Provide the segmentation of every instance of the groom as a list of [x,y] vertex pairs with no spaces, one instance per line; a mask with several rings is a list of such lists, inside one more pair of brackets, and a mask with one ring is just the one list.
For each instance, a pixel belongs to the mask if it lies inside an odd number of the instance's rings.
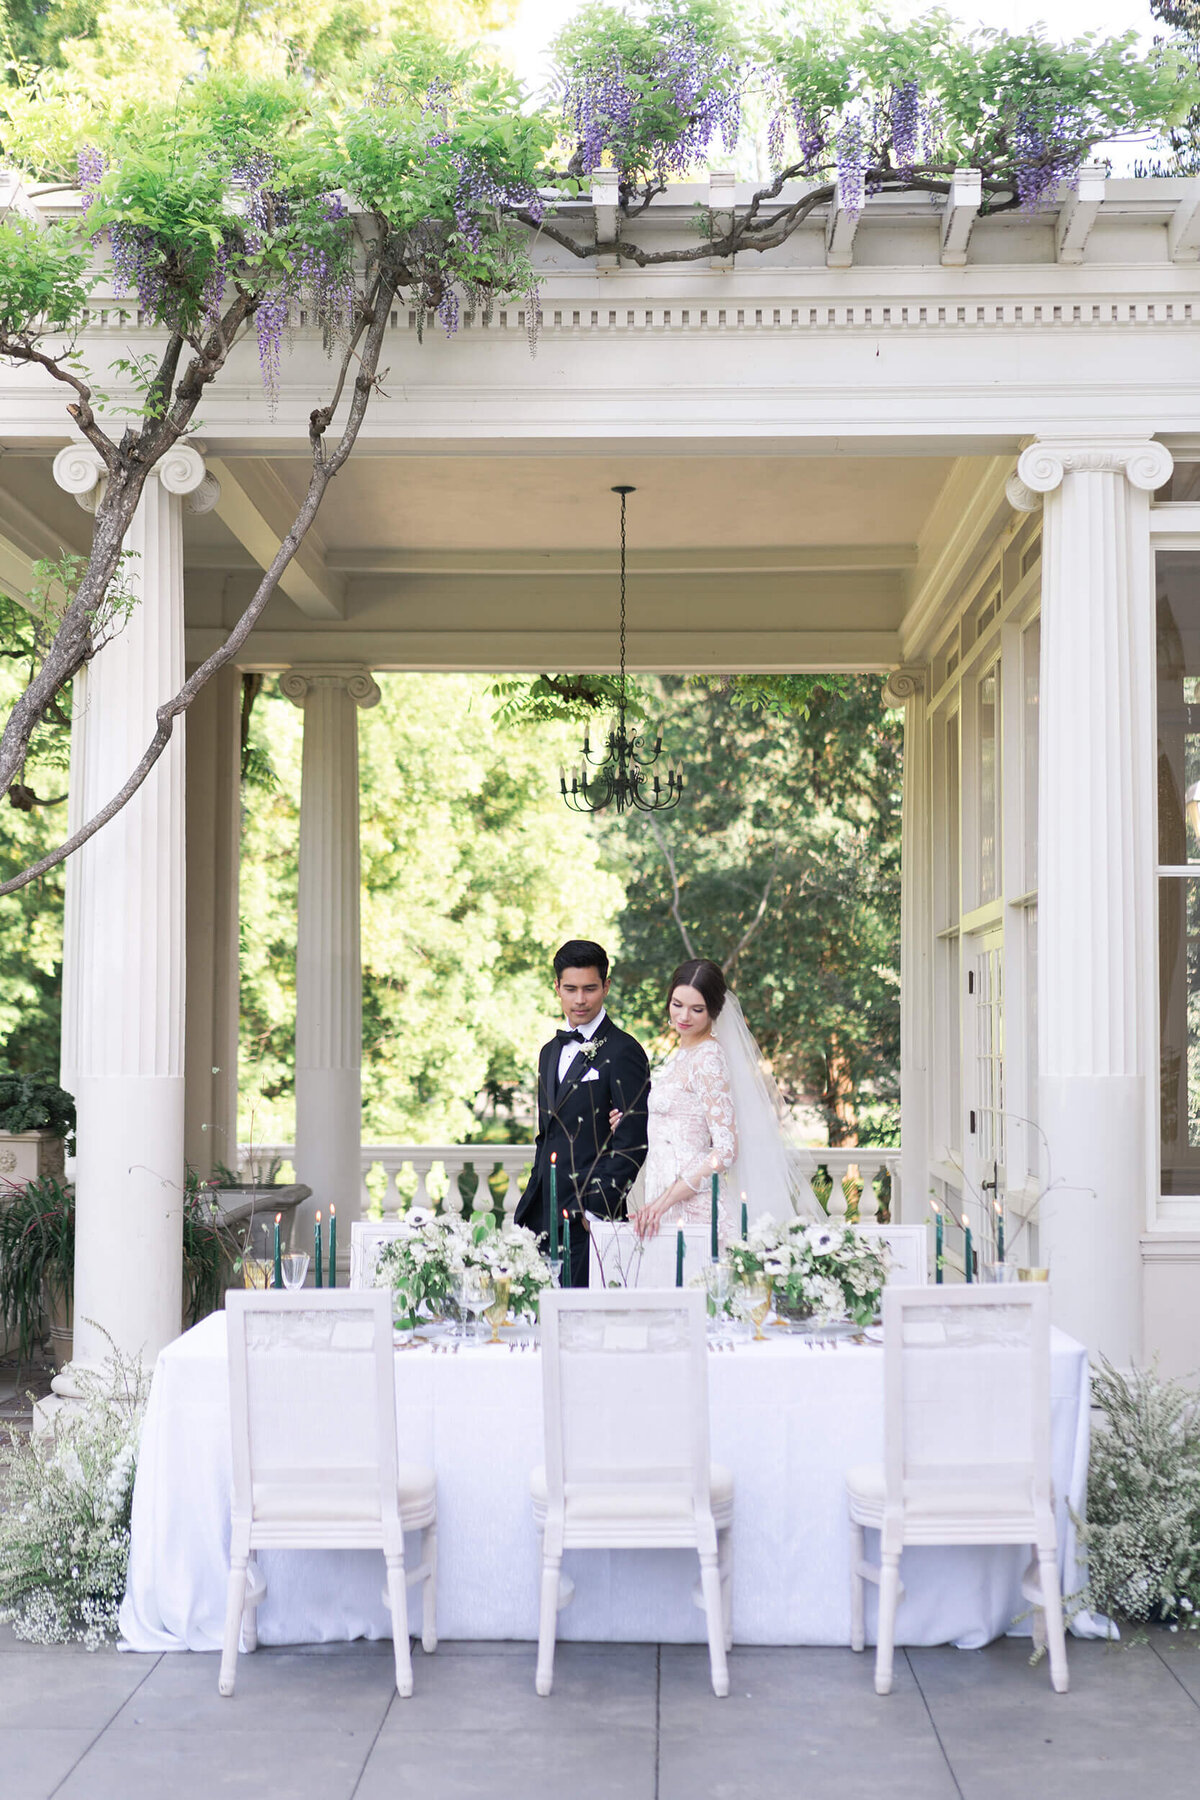
[[[615,1025],[605,1012],[609,964],[606,952],[593,941],[571,940],[554,957],[555,990],[566,1024],[541,1051],[538,1072],[538,1128],[532,1177],[516,1209],[515,1223],[549,1236],[551,1155],[556,1156],[560,1243],[563,1211],[571,1218],[571,1286],[588,1286],[589,1241],[584,1212],[608,1218],[625,1218],[625,1197],[647,1155],[647,1104],[650,1080],[648,1060],[638,1041]],[[614,1108],[623,1114],[615,1131],[610,1129],[609,1115]]]

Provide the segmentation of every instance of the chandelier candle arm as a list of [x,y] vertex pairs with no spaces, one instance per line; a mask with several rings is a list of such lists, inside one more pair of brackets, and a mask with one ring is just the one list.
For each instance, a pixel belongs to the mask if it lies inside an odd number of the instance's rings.
[[566,767],[559,765],[559,789],[566,805],[579,812],[596,813],[615,803],[618,814],[630,808],[644,812],[667,810],[678,804],[683,792],[683,764],[672,765],[668,759],[665,780],[660,772],[647,775],[663,751],[663,722],[654,727],[653,745],[646,731],[627,729],[626,638],[627,541],[626,532],[627,498],[636,489],[620,484],[611,490],[620,496],[620,590],[619,663],[616,718],[606,733],[602,754],[593,757],[590,741],[590,728],[585,726],[582,763],[577,771],[571,769],[569,790]]

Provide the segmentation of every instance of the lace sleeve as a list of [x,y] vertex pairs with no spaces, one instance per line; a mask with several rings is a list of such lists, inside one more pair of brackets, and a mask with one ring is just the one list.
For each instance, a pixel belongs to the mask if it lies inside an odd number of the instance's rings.
[[697,1193],[715,1172],[722,1173],[731,1167],[736,1158],[738,1149],[734,1106],[724,1051],[714,1039],[696,1054],[690,1074],[692,1089],[704,1108],[712,1148],[682,1170],[682,1179]]

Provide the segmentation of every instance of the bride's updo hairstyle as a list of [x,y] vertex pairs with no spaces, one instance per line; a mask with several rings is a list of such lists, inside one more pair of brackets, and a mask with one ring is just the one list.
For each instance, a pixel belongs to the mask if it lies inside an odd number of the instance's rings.
[[721,967],[709,959],[691,959],[678,966],[670,980],[667,997],[667,1008],[677,988],[687,986],[699,992],[705,1003],[710,1019],[715,1022],[723,1008],[727,991],[727,984]]

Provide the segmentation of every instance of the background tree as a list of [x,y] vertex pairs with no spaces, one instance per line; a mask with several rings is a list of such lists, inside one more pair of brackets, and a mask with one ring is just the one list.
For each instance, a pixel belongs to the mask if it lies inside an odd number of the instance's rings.
[[616,1001],[633,1027],[662,1041],[664,985],[674,963],[694,954],[720,961],[790,1104],[815,1110],[830,1143],[894,1141],[898,1136],[899,1052],[899,823],[902,732],[900,715],[883,709],[879,679],[866,677],[813,693],[809,712],[770,716],[736,704],[729,691],[704,691],[672,677],[660,684],[671,754],[685,760],[688,786],[682,806],[667,815],[630,815],[604,824],[606,845],[624,876],[626,889]]
[[[600,836],[566,813],[546,774],[568,747],[570,732],[554,726],[534,737],[497,726],[483,675],[381,675],[381,703],[359,716],[363,886],[364,1138],[376,1141],[526,1140],[531,1130],[531,1079],[539,1046],[555,1023],[549,964],[554,948],[570,935],[588,935],[614,944],[623,895],[620,879],[607,870]],[[289,1141],[294,1127],[295,922],[302,715],[268,685],[254,712],[250,737],[262,760],[269,751],[277,782],[245,789],[242,865],[242,1141]]]

